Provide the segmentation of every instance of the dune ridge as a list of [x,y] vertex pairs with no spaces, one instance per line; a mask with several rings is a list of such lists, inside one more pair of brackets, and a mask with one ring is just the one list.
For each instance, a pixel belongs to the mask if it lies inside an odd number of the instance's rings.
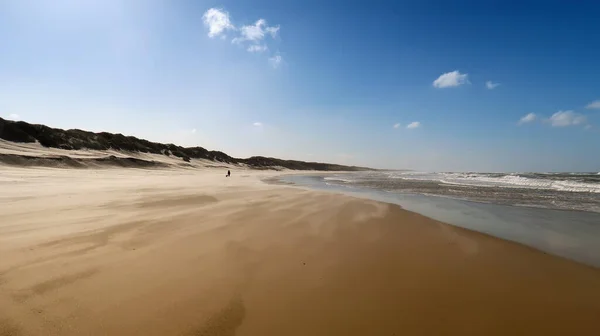
[[[77,129],[64,130],[37,124],[32,124],[22,121],[13,121],[0,118],[0,139],[9,142],[27,144],[38,144],[45,148],[72,151],[92,150],[98,153],[106,151],[114,151],[132,156],[139,154],[154,154],[155,160],[158,156],[169,157],[180,161],[177,165],[182,161],[188,163],[195,159],[258,169],[281,169],[304,170],[333,171],[350,171],[371,170],[370,168],[324,163],[289,160],[258,156],[247,158],[235,158],[219,151],[210,151],[202,147],[184,147],[171,144],[158,143],[130,136],[105,132],[96,133]],[[141,159],[131,160],[121,160],[119,156],[106,154],[102,161],[97,158],[93,160],[80,158],[74,161],[70,161],[66,158],[69,154],[57,156],[46,157],[41,160],[32,160],[22,157],[8,156],[2,152],[0,146],[0,163],[11,165],[66,167],[77,168],[102,165],[125,167],[159,167],[164,165],[152,160]],[[155,161],[164,161],[162,158]]]

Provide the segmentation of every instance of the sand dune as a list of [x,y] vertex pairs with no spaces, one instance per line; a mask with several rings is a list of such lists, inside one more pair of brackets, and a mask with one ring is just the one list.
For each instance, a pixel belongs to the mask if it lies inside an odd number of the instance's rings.
[[[184,147],[173,144],[164,144],[121,134],[102,132],[96,133],[78,129],[65,130],[21,121],[6,120],[0,117],[0,164],[16,166],[61,167],[79,168],[104,166],[136,167],[145,168],[158,166],[160,162],[168,161],[175,166],[187,166],[192,160],[196,162],[208,161],[218,165],[226,164],[235,166],[236,168],[251,167],[255,169],[278,169],[337,171],[356,171],[373,170],[368,168],[325,163],[278,159],[270,157],[256,156],[245,158],[235,158],[220,151],[208,150],[202,147]],[[109,160],[98,160],[98,154],[105,158],[111,156]],[[127,157],[131,160],[122,160]]]
[[0,168],[0,335],[436,335],[597,335],[600,306],[600,270],[538,252],[523,246],[442,224],[392,205],[262,183],[274,172],[233,171],[233,178],[225,178],[223,169],[172,170],[110,169],[97,170]]
[[7,167],[30,167],[53,168],[109,168],[113,167],[124,168],[205,168],[209,167],[232,168],[245,168],[245,165],[236,165],[204,159],[191,159],[187,162],[178,157],[159,154],[116,150],[98,150],[88,149],[70,150],[44,147],[38,143],[18,143],[0,139],[0,165]]

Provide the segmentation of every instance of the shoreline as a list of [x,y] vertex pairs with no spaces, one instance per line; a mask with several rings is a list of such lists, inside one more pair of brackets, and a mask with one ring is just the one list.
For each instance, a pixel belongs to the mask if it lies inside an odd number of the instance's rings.
[[[543,210],[547,210],[559,212],[580,213],[585,213],[600,214],[600,212],[589,210],[567,209],[530,205],[519,205],[499,203],[495,203],[491,201],[476,200],[465,197],[461,197],[450,195],[428,193],[410,192],[400,190],[396,191],[389,191],[366,186],[362,187],[349,185],[348,186],[336,185],[340,187],[347,187],[355,189],[360,189],[378,191],[383,191],[391,193],[395,193],[414,196],[421,196],[446,199],[469,203],[486,205],[501,206],[521,208]],[[293,172],[285,172],[279,175],[265,179],[264,182],[277,185],[277,181],[284,185],[291,185],[312,190],[318,190],[293,182],[289,182],[282,180],[288,177],[326,177],[330,174],[351,174],[354,172],[339,171],[341,172],[329,171],[316,171],[312,172],[298,171]],[[328,191],[324,189],[317,189],[320,191],[339,193],[335,191]],[[392,202],[387,203],[396,204]]]
[[[431,195],[383,190],[375,188],[312,182],[311,178],[315,175],[299,174],[280,176],[283,181],[310,190],[329,192],[399,205],[404,209],[424,215],[435,220],[488,235],[534,248],[542,252],[594,267],[600,268],[600,246],[594,237],[600,237],[600,214],[592,211],[553,209],[481,202],[442,195]],[[319,176],[328,176],[327,171]]]
[[224,335],[305,334],[317,335],[416,334],[497,335],[525,333],[555,335],[568,333],[589,334],[596,328],[596,314],[600,307],[600,270],[544,253],[527,246],[442,223],[391,204],[340,195],[264,183],[261,179],[277,176],[280,172],[241,170],[226,179],[220,169],[188,170],[136,170],[1,169],[6,180],[0,182],[0,302],[0,335],[69,335],[90,334],[166,335],[189,334]]
[[[565,211],[600,213],[600,208],[589,207],[591,206],[577,208],[538,203],[531,199],[516,201],[504,198],[487,198],[477,197],[467,193],[460,194],[456,193],[444,193],[443,188],[450,188],[454,186],[469,188],[473,188],[490,191],[496,189],[504,192],[508,191],[516,193],[527,192],[546,192],[563,193],[562,197],[573,196],[573,203],[578,201],[577,196],[588,194],[595,195],[595,191],[576,191],[541,188],[541,189],[519,186],[499,186],[453,183],[446,182],[433,179],[413,179],[410,177],[393,177],[391,178],[383,176],[378,177],[380,184],[364,183],[355,183],[357,182],[365,182],[360,180],[366,176],[361,176],[360,172],[322,172],[317,175],[325,180],[325,183],[338,186],[376,190],[384,190],[394,193],[400,193],[445,198],[481,204],[493,204],[497,205]],[[440,191],[433,190],[413,189],[410,184],[399,187],[396,181],[401,181],[405,183],[416,183],[435,184],[440,186]],[[497,174],[510,175],[509,173],[478,173],[481,174]],[[346,180],[340,177],[346,176],[355,180]],[[387,186],[382,183],[386,179],[390,182]],[[300,174],[292,175],[300,175],[312,176],[316,174]],[[368,172],[372,174],[383,173],[381,172]],[[447,173],[450,174],[462,174],[460,173]],[[440,174],[438,173],[426,173],[429,174]],[[552,196],[546,196],[547,199]]]

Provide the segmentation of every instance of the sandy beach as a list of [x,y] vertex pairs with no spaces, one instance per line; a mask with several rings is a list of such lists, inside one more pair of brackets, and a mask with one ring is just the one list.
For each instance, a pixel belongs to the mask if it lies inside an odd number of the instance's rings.
[[332,1],[0,0],[0,237],[0,336],[600,336],[600,47],[600,1]]
[[600,330],[597,320],[600,309],[600,270],[505,241],[440,223],[392,205],[261,182],[275,172],[233,171],[232,178],[225,178],[223,169],[58,169],[2,167],[0,177],[0,335],[443,335],[595,335]]

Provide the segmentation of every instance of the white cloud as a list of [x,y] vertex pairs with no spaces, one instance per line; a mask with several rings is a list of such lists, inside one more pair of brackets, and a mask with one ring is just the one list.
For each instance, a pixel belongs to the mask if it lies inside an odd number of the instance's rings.
[[569,110],[570,111],[560,111],[555,113],[551,116],[549,120],[552,126],[557,127],[561,127],[577,125],[586,124],[586,116],[582,115]]
[[265,37],[268,33],[274,39],[277,35],[280,28],[281,27],[277,26],[269,27],[265,19],[259,19],[254,25],[242,26],[240,29],[240,36],[233,39],[232,42],[235,43],[240,43],[248,41],[257,44],[261,42]]
[[421,123],[417,121],[411,123],[406,126],[407,129],[415,129],[420,127],[421,125]]
[[196,133],[197,131],[195,128],[191,130],[191,133]]
[[266,45],[250,45],[247,49],[248,52],[255,53],[261,53],[269,49],[268,48]]
[[530,113],[524,116],[519,120],[518,125],[522,125],[523,124],[532,122],[536,120],[537,118],[536,114],[534,113]]
[[283,62],[283,58],[279,55],[272,56],[274,57],[269,58],[269,63],[270,63],[272,67],[276,69],[280,67]]
[[583,128],[586,130],[590,130],[592,127],[592,125],[588,125],[590,124],[587,125]]
[[597,100],[592,102],[585,107],[588,109],[600,109],[600,100]]
[[[249,53],[262,53],[269,50],[267,38],[277,39],[281,26],[269,26],[266,20],[261,18],[257,20],[254,24],[242,26],[238,28],[233,24],[228,13],[222,9],[214,8],[210,8],[204,13],[203,18],[204,25],[208,28],[208,36],[212,38],[217,37],[226,38],[225,33],[229,30],[235,31],[237,36],[231,40],[232,43],[244,46]],[[278,54],[269,58],[269,63],[275,68],[281,67],[283,61],[282,57]]]
[[18,114],[12,113],[7,116],[7,119],[11,120],[16,121],[20,120],[20,116]]
[[259,41],[263,39],[266,31],[262,28],[266,26],[266,21],[263,19],[259,19],[254,25],[246,26],[242,26],[240,29],[241,37],[234,39],[235,42],[252,41]]
[[402,125],[399,123],[397,123],[393,125],[393,128],[397,129],[398,128]]
[[494,83],[491,81],[487,81],[486,84],[487,89],[491,89],[490,90],[494,89],[500,85],[500,83]]
[[260,122],[255,122],[254,121],[253,126],[257,127],[261,127],[264,125]]
[[209,29],[208,36],[212,38],[219,36],[223,34],[228,30],[235,30],[234,26],[231,22],[229,15],[229,13],[221,9],[214,8],[210,8],[204,13],[203,18],[204,25]]
[[443,88],[456,87],[468,83],[468,74],[462,74],[457,70],[451,72],[445,73],[440,76],[433,82],[433,86],[437,88]]
[[272,27],[267,27],[265,30],[273,37],[271,38],[276,38],[278,34],[280,27],[281,26],[274,26]]

